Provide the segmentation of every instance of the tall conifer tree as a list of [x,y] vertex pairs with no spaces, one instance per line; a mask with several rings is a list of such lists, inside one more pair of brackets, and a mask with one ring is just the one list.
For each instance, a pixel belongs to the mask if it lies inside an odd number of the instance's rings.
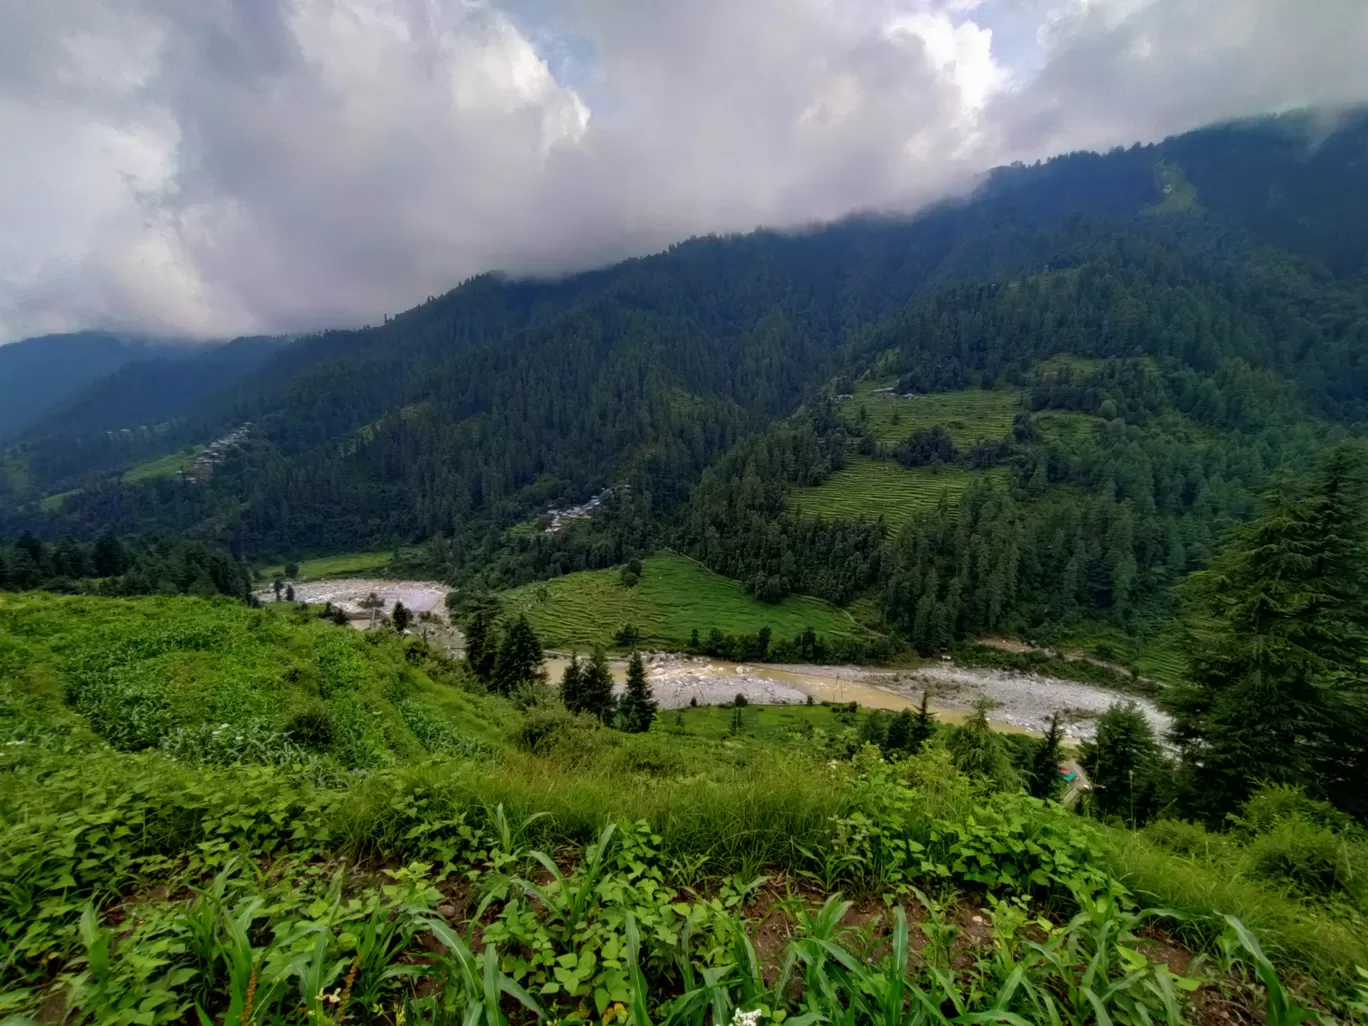
[[580,663],[577,653],[572,652],[571,659],[563,670],[560,686],[561,699],[567,710],[573,713],[578,713],[587,711],[583,706],[583,668]]
[[643,662],[639,652],[634,650],[629,662],[627,675],[626,690],[620,705],[624,729],[632,733],[643,733],[649,730],[658,708],[645,672]]
[[500,646],[493,672],[492,687],[500,694],[509,695],[523,686],[545,678],[543,650],[539,640],[524,615],[520,614],[508,629]]
[[581,711],[596,716],[606,724],[611,720],[614,708],[613,678],[603,649],[596,646],[587,664],[581,668],[580,692],[582,696]]

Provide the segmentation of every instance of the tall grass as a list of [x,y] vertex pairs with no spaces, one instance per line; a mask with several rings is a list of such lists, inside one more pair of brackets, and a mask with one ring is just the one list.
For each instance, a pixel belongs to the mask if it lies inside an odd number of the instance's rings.
[[1267,882],[1244,875],[1237,851],[1224,852],[1214,858],[1174,853],[1158,845],[1143,833],[1110,829],[1101,854],[1108,871],[1144,900],[1181,912],[1183,917],[1175,931],[1196,947],[1210,947],[1223,931],[1223,916],[1234,915],[1262,939],[1271,956],[1283,965],[1295,966],[1328,990],[1346,987],[1356,979],[1356,966],[1368,966],[1368,935],[1359,916],[1350,919],[1316,903],[1297,899]]

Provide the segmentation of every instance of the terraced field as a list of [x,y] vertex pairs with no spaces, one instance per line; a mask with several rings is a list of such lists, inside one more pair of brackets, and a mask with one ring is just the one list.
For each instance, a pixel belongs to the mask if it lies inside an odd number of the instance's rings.
[[776,638],[790,638],[810,626],[819,634],[834,638],[866,634],[843,611],[818,599],[794,595],[775,605],[764,604],[747,595],[739,582],[715,574],[694,561],[673,553],[662,553],[643,560],[643,574],[634,589],[623,587],[618,570],[587,571],[526,585],[501,595],[506,613],[524,612],[546,645],[585,649],[597,643],[611,648],[616,632],[628,622],[639,627],[644,645],[683,646],[695,628],[705,635],[713,626],[728,634],[753,633],[768,625]]
[[1014,415],[1020,407],[1021,392],[1013,390],[986,391],[974,389],[904,398],[875,389],[892,386],[893,381],[879,382],[867,380],[855,383],[853,397],[841,401],[841,413],[852,421],[859,418],[862,409],[878,440],[887,444],[901,443],[912,431],[942,424],[947,426],[957,447],[967,449],[980,440],[1001,438],[1009,433]]
[[991,477],[1005,481],[1008,471],[1004,466],[987,470],[970,470],[962,467],[924,468],[906,468],[895,461],[856,457],[843,469],[835,473],[819,486],[795,489],[790,498],[791,508],[813,516],[847,520],[870,520],[882,517],[890,528],[897,528],[917,513],[935,508],[942,499],[956,500],[976,477]]
[[1181,624],[1175,621],[1158,626],[1138,645],[1117,629],[1102,625],[1070,635],[1060,642],[1060,648],[1077,651],[1123,664],[1129,662],[1140,675],[1165,684],[1176,684],[1186,679],[1188,667],[1181,645],[1183,635]]

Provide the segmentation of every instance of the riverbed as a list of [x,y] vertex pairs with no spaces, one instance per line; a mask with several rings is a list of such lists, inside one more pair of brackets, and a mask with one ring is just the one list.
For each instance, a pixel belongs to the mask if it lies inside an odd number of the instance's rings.
[[[1057,710],[1067,736],[1075,742],[1093,736],[1097,717],[1114,703],[1133,701],[1162,737],[1171,723],[1152,701],[1077,682],[1004,670],[957,666],[947,661],[898,668],[740,663],[659,651],[644,655],[655,698],[662,708],[725,704],[742,695],[754,705],[802,704],[807,702],[856,703],[867,709],[899,710],[919,706],[925,692],[929,706],[943,722],[960,722],[972,713],[976,700],[986,698],[998,704],[987,715],[1002,729],[1042,733]],[[331,602],[349,612],[360,610],[363,602],[373,593],[387,612],[397,600],[412,612],[434,614],[422,627],[434,633],[431,639],[459,655],[462,640],[458,631],[441,627],[446,587],[438,582],[347,578],[293,583],[295,600],[313,603]],[[557,684],[568,659],[555,653],[547,661],[547,674]],[[625,678],[625,660],[612,660],[613,674],[620,687]],[[264,602],[275,599],[270,588],[256,592]]]
[[[1075,741],[1093,736],[1097,717],[1115,702],[1134,701],[1161,736],[1170,723],[1152,702],[1093,686],[1055,678],[942,663],[896,670],[879,667],[749,664],[657,652],[646,657],[648,678],[657,701],[664,709],[729,703],[739,694],[755,705],[801,704],[809,701],[840,703],[855,702],[865,709],[900,710],[919,706],[925,691],[930,709],[945,722],[961,722],[971,714],[976,700],[984,697],[1000,704],[989,712],[989,719],[1003,729],[1042,733],[1057,710],[1066,736]],[[546,667],[553,683],[559,680],[567,659],[551,658]],[[625,663],[617,659],[611,664],[619,686],[625,678]]]

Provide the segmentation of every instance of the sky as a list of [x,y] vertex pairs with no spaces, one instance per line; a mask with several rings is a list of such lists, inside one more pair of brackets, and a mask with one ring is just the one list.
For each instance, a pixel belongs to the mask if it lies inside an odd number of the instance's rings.
[[486,270],[551,276],[654,250],[692,234],[806,225],[857,211],[911,212],[934,200],[970,191],[985,168],[1072,150],[1148,141],[1233,116],[1368,101],[1368,1],[1353,0],[0,0],[0,341],[86,327],[199,339],[375,323]]

